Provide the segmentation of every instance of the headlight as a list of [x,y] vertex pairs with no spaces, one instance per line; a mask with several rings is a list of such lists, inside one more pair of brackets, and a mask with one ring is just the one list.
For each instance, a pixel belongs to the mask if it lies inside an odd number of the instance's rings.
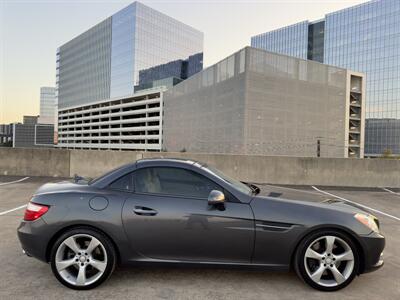
[[374,220],[377,219],[373,216],[371,215],[361,214],[363,213],[358,213],[353,216],[357,219],[357,220],[369,228],[373,231],[379,233],[379,228],[376,221]]

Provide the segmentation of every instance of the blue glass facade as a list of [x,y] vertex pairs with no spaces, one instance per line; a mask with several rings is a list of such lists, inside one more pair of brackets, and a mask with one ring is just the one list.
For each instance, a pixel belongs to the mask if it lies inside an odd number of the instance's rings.
[[[325,15],[323,34],[324,38],[323,48],[324,50],[322,62],[328,64],[366,73],[366,119],[365,154],[374,156],[389,152],[400,155],[400,132],[395,125],[400,118],[400,0],[381,0],[379,1],[372,1]],[[271,39],[261,42],[256,42],[257,36],[252,38],[252,45],[261,48],[281,53],[288,54],[283,45],[292,43],[290,35],[284,34],[286,31],[282,29],[270,33],[266,33],[260,36],[268,36],[276,32],[282,32],[280,38],[273,35],[275,39]],[[309,55],[310,51],[314,51],[313,47],[308,48],[308,59],[319,60]],[[309,44],[310,45],[310,36],[308,36]],[[289,54],[298,57],[298,55]]]
[[56,79],[58,98],[58,108],[64,108],[92,102],[98,100],[107,99],[110,95],[110,77],[111,55],[112,25],[112,19],[110,17],[60,47],[57,52]]
[[[325,63],[339,66],[366,73],[366,134],[365,153],[370,154],[380,154],[389,151],[400,154],[400,131],[393,130],[389,122],[384,122],[385,119],[400,119],[400,0],[386,0],[384,1],[374,1],[326,15],[325,36]],[[374,122],[367,119],[381,119],[381,121]]]
[[[57,68],[58,98],[59,108],[63,108],[90,103],[110,98],[132,95],[139,83],[146,86],[153,86],[164,83],[163,79],[175,77],[180,80],[202,70],[203,62],[203,33],[189,26],[138,2],[134,2],[97,25],[60,47],[57,56]],[[187,61],[184,72],[170,68],[157,68],[152,70],[160,72],[140,81],[139,73],[144,70],[148,70],[157,66],[176,64],[177,61]]]
[[182,78],[182,73],[184,65],[184,60],[177,60],[168,63],[157,66],[147,69],[139,71],[139,85],[143,86],[144,85],[152,82],[156,80],[165,79],[163,78],[171,77]]
[[318,22],[310,23],[308,30],[308,48],[307,59],[317,61],[323,63],[324,61],[324,43],[325,21],[316,21]]
[[188,78],[193,75],[203,70],[203,53],[197,53],[197,54],[189,56],[188,60],[187,61],[187,68],[185,76],[185,78]]
[[304,21],[299,23],[279,29],[269,32],[258,35],[251,38],[251,46],[267,50],[268,51],[279,53],[304,59],[307,59],[308,47],[308,29],[309,25],[308,21]]
[[[140,80],[139,72],[145,70],[170,63],[174,64],[177,60],[186,60],[193,55],[199,54],[201,58],[200,62],[201,66],[197,71],[202,71],[203,39],[203,33],[170,17],[148,7],[138,2],[135,2],[136,10],[135,53],[134,85],[138,85]],[[155,76],[155,80],[176,76],[177,68],[170,68],[171,74],[167,73],[165,68],[161,67],[158,69],[164,73]],[[141,83],[150,83],[141,81]]]
[[118,12],[112,16],[112,31],[111,54],[111,69],[110,96],[111,98],[123,95],[133,94],[134,90],[133,86],[134,78],[134,54],[135,32],[135,19],[136,5],[132,4]]
[[203,61],[203,53],[190,56],[187,60],[182,60],[182,59],[169,62],[165,64],[158,65],[144,70],[139,70],[139,85],[142,87],[156,81],[170,77],[174,77],[180,79],[186,79],[198,72],[202,71]]

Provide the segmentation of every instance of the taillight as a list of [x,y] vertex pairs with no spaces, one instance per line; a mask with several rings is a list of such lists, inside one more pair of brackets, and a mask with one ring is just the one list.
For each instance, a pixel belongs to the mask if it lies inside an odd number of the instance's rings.
[[35,203],[29,202],[25,211],[24,220],[27,221],[33,221],[39,218],[45,214],[48,211],[49,207],[44,205],[37,204]]

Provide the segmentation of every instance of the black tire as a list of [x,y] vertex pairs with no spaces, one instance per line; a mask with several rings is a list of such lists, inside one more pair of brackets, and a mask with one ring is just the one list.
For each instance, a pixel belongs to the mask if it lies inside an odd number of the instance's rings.
[[[117,255],[114,247],[110,239],[101,232],[91,228],[82,226],[74,228],[62,234],[56,241],[53,245],[50,254],[50,262],[52,271],[57,280],[64,285],[69,288],[77,290],[87,290],[95,288],[101,284],[110,277],[115,268],[116,263],[117,259]],[[78,285],[72,284],[65,280],[59,273],[56,266],[56,257],[57,251],[61,244],[67,239],[72,236],[79,235],[82,234],[91,236],[100,241],[105,250],[106,262],[106,266],[103,273],[97,280],[92,283],[85,285]]]
[[[294,268],[298,276],[307,284],[313,288],[318,290],[327,292],[332,291],[336,291],[344,288],[350,284],[355,277],[359,273],[360,259],[359,253],[357,247],[349,235],[337,230],[320,230],[320,231],[312,233],[307,236],[302,240],[297,248],[295,255],[294,264]],[[351,249],[353,253],[354,260],[354,264],[353,269],[348,278],[342,283],[335,286],[325,286],[317,283],[311,279],[307,272],[304,260],[307,249],[311,244],[319,238],[323,237],[325,236],[332,236],[337,237],[341,239],[346,242]]]

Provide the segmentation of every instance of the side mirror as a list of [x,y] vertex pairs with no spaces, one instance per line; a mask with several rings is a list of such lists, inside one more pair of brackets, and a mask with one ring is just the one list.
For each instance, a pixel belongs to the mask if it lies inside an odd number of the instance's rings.
[[216,190],[212,190],[209,195],[208,198],[208,204],[211,205],[221,204],[225,202],[225,196],[223,192]]

